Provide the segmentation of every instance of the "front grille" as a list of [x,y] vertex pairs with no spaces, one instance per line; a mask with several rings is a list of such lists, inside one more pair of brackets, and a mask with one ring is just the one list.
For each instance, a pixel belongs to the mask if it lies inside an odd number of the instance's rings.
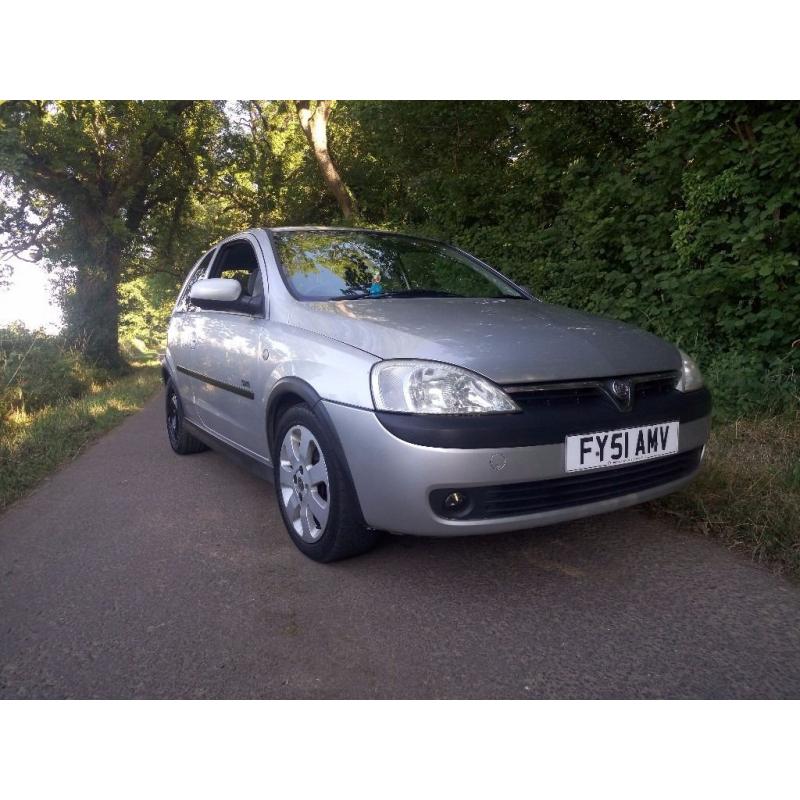
[[[522,409],[548,407],[583,406],[588,408],[615,404],[608,392],[607,384],[610,379],[595,379],[589,380],[503,386],[504,389]],[[667,395],[675,390],[678,373],[656,373],[658,374],[631,376],[623,378],[632,382],[634,404],[640,400]]]
[[[487,519],[531,514],[591,503],[635,493],[677,480],[692,473],[700,463],[702,447],[693,450],[626,466],[586,472],[547,480],[472,488],[438,489],[430,494],[431,507],[437,515],[453,519]],[[467,499],[459,513],[449,513],[445,506],[445,498],[457,492]]]
[[634,396],[636,400],[650,397],[668,394],[676,389],[677,375],[671,374],[664,376],[658,376],[639,381],[634,383]]

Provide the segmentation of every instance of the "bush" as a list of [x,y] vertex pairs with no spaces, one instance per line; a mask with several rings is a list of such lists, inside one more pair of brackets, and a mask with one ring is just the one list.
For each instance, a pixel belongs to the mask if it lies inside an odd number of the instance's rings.
[[713,394],[715,420],[726,421],[745,416],[782,414],[800,408],[800,352],[796,348],[784,356],[768,361],[751,352],[731,351],[714,354],[709,353],[707,362],[698,354],[706,381]]
[[71,399],[81,397],[94,385],[104,385],[110,380],[111,375],[87,362],[78,352],[67,347],[61,337],[47,335],[40,331],[30,331],[18,324],[0,329],[0,420],[5,419],[10,412],[17,410],[30,412]]
[[428,233],[454,241],[534,290],[543,299],[630,322],[674,342],[696,357],[715,391],[722,416],[785,407],[797,402],[798,351],[790,348],[800,336],[800,119],[797,102],[689,101],[685,102],[587,103],[533,102],[501,103],[347,103],[338,107],[334,126],[351,121],[357,159],[341,161],[367,221]]

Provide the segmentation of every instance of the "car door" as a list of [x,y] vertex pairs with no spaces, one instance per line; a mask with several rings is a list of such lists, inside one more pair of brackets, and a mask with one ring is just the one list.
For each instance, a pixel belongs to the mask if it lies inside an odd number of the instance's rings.
[[204,278],[217,248],[212,248],[193,267],[183,286],[170,319],[167,338],[172,376],[177,387],[185,416],[195,421],[199,419],[194,400],[195,381],[191,378],[189,373],[196,368],[197,324],[197,316],[199,309],[190,302],[189,294],[192,286],[199,280]]
[[194,399],[202,424],[220,438],[262,458],[266,456],[266,431],[263,399],[258,391],[260,375],[263,371],[261,355],[267,306],[265,270],[260,248],[255,238],[248,234],[221,244],[207,277],[225,277],[237,279],[243,284],[243,291],[261,299],[260,310],[252,314],[235,311],[203,310],[196,315],[197,337]]

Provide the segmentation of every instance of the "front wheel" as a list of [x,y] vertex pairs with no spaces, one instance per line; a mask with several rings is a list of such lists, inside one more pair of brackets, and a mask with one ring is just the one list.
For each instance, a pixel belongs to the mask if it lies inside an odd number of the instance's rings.
[[280,418],[276,427],[276,448],[273,454],[276,494],[281,513],[291,538],[300,551],[317,562],[331,562],[366,552],[376,544],[379,534],[366,527],[359,512],[355,491],[333,444],[333,438],[319,418],[304,403],[290,407]]

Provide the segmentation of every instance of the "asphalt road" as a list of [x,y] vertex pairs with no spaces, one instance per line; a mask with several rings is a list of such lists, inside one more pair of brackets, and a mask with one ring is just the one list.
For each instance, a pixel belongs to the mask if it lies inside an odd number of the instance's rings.
[[636,510],[525,532],[450,541],[395,537],[367,556],[331,565],[317,565],[296,552],[281,523],[270,486],[212,452],[181,458],[171,452],[163,426],[161,394],[143,410],[105,437],[0,518],[0,698],[207,698],[230,697],[312,698],[435,697],[494,698],[583,697],[800,697],[800,588],[718,545]]

